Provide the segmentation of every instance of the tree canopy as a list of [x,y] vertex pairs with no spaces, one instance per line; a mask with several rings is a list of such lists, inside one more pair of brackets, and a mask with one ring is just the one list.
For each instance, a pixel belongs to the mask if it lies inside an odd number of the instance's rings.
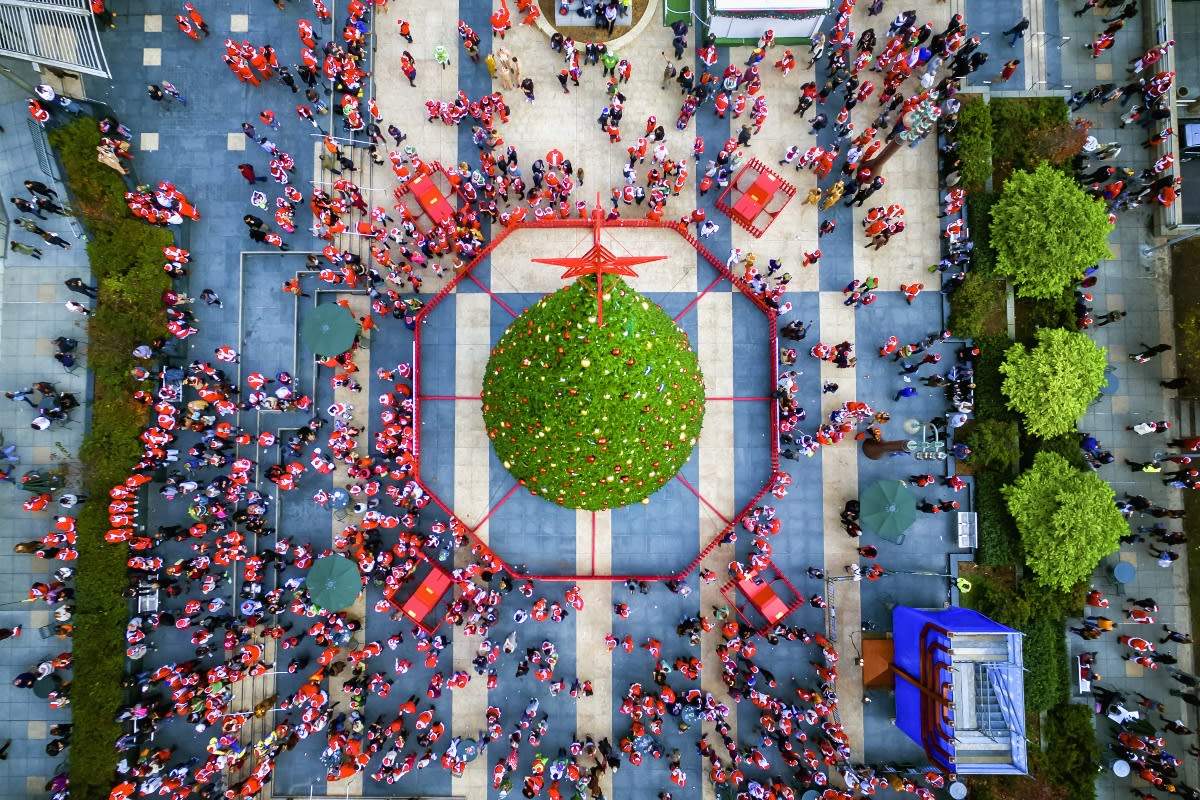
[[1031,468],[1022,473],[1014,483],[1002,489],[1010,512],[1016,522],[1026,554],[1026,562],[1040,583],[1048,587],[1066,590],[1089,577],[1101,558],[1118,549],[1120,536],[1128,531],[1128,526],[1114,502],[1114,489],[1094,473],[1077,470],[1064,457],[1052,452],[1043,451],[1038,453]]
[[646,499],[671,479],[688,459],[699,435],[704,413],[705,390],[697,359],[685,334],[661,308],[618,279],[605,280],[604,325],[598,325],[595,283],[580,279],[534,304],[512,323],[493,351],[485,373],[482,398],[485,426],[499,460],[533,493],[565,507],[593,510],[617,508]]
[[1049,438],[1074,430],[1077,422],[1106,383],[1106,349],[1097,345],[1084,334],[1059,328],[1043,328],[1037,332],[1037,345],[1031,349],[1019,343],[1013,345],[1005,352],[1005,360],[1000,367],[1003,378],[1002,389],[1010,408],[1022,414],[1027,432],[1042,438]]
[[1112,258],[1106,241],[1112,227],[1104,204],[1083,191],[1071,177],[1043,162],[1034,172],[1016,171],[1005,182],[999,199],[992,207],[991,242],[996,254],[995,272],[1012,279],[1018,296],[1034,299],[1057,298],[1088,269],[1101,259]]

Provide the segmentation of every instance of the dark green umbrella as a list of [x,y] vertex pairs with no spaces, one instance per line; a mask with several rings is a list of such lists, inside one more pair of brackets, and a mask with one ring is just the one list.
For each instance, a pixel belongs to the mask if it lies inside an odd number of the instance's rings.
[[306,578],[306,584],[312,602],[325,609],[340,610],[352,605],[362,588],[362,583],[357,564],[338,554],[319,558],[310,569]]
[[860,521],[864,527],[883,537],[894,541],[914,524],[916,517],[916,501],[905,485],[900,480],[880,480],[869,486],[860,494]]
[[62,685],[62,680],[56,675],[52,673],[35,681],[32,687],[34,695],[42,699],[47,699],[51,693],[58,690]]
[[341,355],[351,348],[359,329],[358,322],[350,311],[344,307],[335,303],[317,305],[312,311],[305,314],[301,324],[301,340],[307,347],[319,356],[330,357]]

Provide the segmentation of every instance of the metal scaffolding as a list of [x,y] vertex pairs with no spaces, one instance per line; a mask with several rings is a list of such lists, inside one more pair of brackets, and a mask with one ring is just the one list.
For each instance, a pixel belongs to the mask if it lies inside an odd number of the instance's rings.
[[0,54],[53,67],[106,77],[110,76],[94,17],[86,0],[0,0]]

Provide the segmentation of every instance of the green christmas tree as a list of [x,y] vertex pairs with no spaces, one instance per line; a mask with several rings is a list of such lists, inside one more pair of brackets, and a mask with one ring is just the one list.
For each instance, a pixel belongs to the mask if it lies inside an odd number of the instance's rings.
[[604,280],[604,326],[598,324],[595,283],[585,277],[542,299],[514,321],[492,352],[485,375],[482,395],[485,427],[502,464],[532,493],[562,506],[588,510],[614,509],[647,499],[673,477],[692,454],[703,421],[705,389],[698,362],[686,335],[660,307],[618,279]]

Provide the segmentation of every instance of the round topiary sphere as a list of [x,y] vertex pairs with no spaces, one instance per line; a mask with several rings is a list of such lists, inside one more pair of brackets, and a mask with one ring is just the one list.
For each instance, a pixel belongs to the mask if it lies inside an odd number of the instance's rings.
[[484,377],[482,398],[485,427],[501,462],[530,492],[562,506],[593,511],[616,508],[645,500],[674,476],[689,457],[697,441],[703,419],[705,390],[697,359],[685,334],[661,308],[618,279],[610,278],[604,283],[603,326],[598,323],[595,284],[583,278],[544,298],[521,314],[509,327],[491,354]]

